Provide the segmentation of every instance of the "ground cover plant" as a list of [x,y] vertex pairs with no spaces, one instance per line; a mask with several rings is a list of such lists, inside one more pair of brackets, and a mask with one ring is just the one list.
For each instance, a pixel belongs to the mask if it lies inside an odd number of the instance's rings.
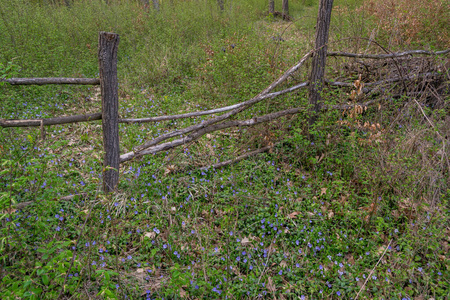
[[[108,196],[101,193],[102,149],[101,122],[51,126],[46,129],[46,140],[37,128],[2,128],[0,136],[0,294],[2,299],[299,299],[444,299],[449,296],[449,184],[448,137],[450,133],[448,55],[395,64],[391,62],[359,64],[345,58],[328,58],[327,78],[356,84],[349,88],[326,87],[324,97],[327,105],[345,104],[358,94],[357,80],[368,83],[414,68],[441,72],[443,80],[406,83],[407,95],[401,82],[372,95],[375,104],[366,109],[326,110],[311,127],[307,113],[286,117],[252,127],[217,131],[182,147],[122,164],[117,192]],[[216,1],[163,1],[159,11],[138,1],[30,1],[14,0],[0,3],[0,77],[97,77],[98,70],[96,53],[98,30],[114,31],[120,34],[119,56],[120,110],[121,118],[166,115],[207,109],[238,103],[253,97],[312,48],[317,8],[312,1],[291,1],[292,21],[284,21],[267,14],[267,1],[225,1],[225,11],[221,11]],[[442,49],[448,46],[448,8],[443,1],[435,1],[424,10],[412,8],[398,19],[393,19],[390,7],[402,11],[412,5],[402,0],[389,2],[336,1],[332,21],[329,51],[376,52],[415,49]],[[98,88],[62,86],[16,87],[1,85],[2,119],[29,119],[100,111],[100,100]],[[208,120],[204,117],[135,125],[120,124],[121,153],[131,151],[134,147],[170,131]],[[242,113],[245,119],[293,107],[307,107],[307,91],[301,91],[264,102]],[[204,168],[268,145],[271,150],[222,168]],[[441,31],[406,30],[419,21]],[[306,81],[308,69],[295,75],[292,82]]]

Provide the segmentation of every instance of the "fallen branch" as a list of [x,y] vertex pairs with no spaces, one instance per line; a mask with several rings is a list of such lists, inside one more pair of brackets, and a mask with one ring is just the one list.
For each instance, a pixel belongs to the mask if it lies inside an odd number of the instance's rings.
[[12,85],[38,85],[59,84],[65,84],[88,85],[100,85],[100,79],[96,78],[59,78],[49,77],[47,78],[20,78],[0,79],[0,82],[4,82],[8,83]]
[[159,152],[168,150],[194,141],[198,139],[202,136],[206,134],[211,132],[228,128],[233,127],[238,127],[252,126],[261,123],[266,122],[291,114],[296,114],[306,109],[303,108],[294,108],[285,110],[246,120],[238,121],[240,120],[226,122],[217,124],[212,124],[206,127],[202,127],[195,132],[185,137],[169,142],[146,148],[140,151],[126,153],[120,156],[120,163],[121,163],[149,154],[155,154]]
[[[25,202],[21,202],[14,205],[13,206],[14,209],[20,210],[34,203],[36,201],[29,201]],[[61,197],[58,201],[64,201],[71,200],[75,197],[77,196],[86,197],[88,193],[84,193],[83,191],[83,193],[71,195]]]
[[[442,75],[437,73],[429,72],[430,73],[425,73],[412,75],[404,77],[405,78],[397,77],[389,78],[387,79],[369,83],[366,83],[363,85],[368,86],[374,86],[386,83],[399,82],[397,81],[408,80],[413,80],[424,77],[428,77],[438,75]],[[341,82],[325,80],[326,83],[333,86],[346,87],[354,87],[354,83]]]
[[392,239],[391,239],[388,245],[385,249],[381,257],[380,257],[378,261],[366,279],[364,283],[357,294],[355,298],[355,300],[357,300],[361,292],[365,287],[367,283],[374,271],[376,267],[377,267],[381,260],[384,256],[389,248],[392,242]]
[[[205,111],[195,112],[175,115],[163,116],[151,117],[147,118],[131,119],[119,119],[119,123],[136,124],[151,122],[155,122],[168,120],[172,120],[200,116],[207,115],[224,112],[239,108],[249,103],[252,99],[250,100],[229,106]],[[303,88],[308,86],[308,82],[304,82],[284,90],[264,95],[259,98],[261,100],[274,97],[297,90],[298,89]]]
[[22,127],[45,126],[61,124],[82,122],[98,120],[102,119],[102,113],[95,113],[93,114],[82,115],[78,115],[63,117],[59,117],[43,119],[16,120],[12,120],[0,119],[0,127]]
[[[143,145],[140,146],[135,150],[140,151],[146,148],[156,145],[165,140],[169,139],[173,137],[181,136],[185,134],[189,133],[222,121],[231,117],[237,114],[251,106],[267,98],[265,95],[268,94],[276,87],[284,81],[294,72],[300,68],[308,58],[312,55],[313,51],[310,51],[295,65],[287,71],[280,77],[271,84],[268,87],[255,97],[245,102],[245,104],[227,113],[222,115],[192,126],[163,135],[153,140],[147,142]],[[277,96],[279,92],[275,92],[272,97]],[[305,85],[308,83],[303,83],[299,85]]]
[[450,52],[450,49],[445,49],[447,50],[433,52],[433,51],[420,50],[416,50],[401,52],[386,54],[359,54],[343,52],[329,52],[328,51],[327,56],[340,56],[357,58],[378,59],[382,59],[393,58],[411,55],[416,55],[420,54],[425,55],[442,55],[446,54]]

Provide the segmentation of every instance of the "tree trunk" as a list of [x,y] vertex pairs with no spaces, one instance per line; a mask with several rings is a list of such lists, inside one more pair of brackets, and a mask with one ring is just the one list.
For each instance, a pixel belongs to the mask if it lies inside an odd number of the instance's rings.
[[156,11],[159,12],[160,8],[159,4],[159,0],[153,0],[153,6]]
[[283,19],[288,19],[289,17],[289,5],[288,0],[283,0],[282,3],[282,7]]
[[99,37],[98,53],[100,81],[102,101],[102,120],[104,155],[103,186],[103,190],[106,194],[112,192],[117,186],[119,178],[119,161],[120,157],[119,144],[118,111],[118,91],[117,68],[117,53],[119,41],[119,35],[114,33],[100,32]]
[[322,99],[322,93],[327,52],[327,47],[333,0],[320,0],[316,27],[315,42],[315,47],[316,51],[313,57],[310,77],[309,94],[309,102],[312,107],[313,114],[310,120],[310,124],[314,123],[318,112],[319,112]]
[[274,14],[275,11],[275,7],[274,0],[269,0],[269,14]]
[[224,11],[224,0],[217,0],[218,6],[219,4],[220,11]]

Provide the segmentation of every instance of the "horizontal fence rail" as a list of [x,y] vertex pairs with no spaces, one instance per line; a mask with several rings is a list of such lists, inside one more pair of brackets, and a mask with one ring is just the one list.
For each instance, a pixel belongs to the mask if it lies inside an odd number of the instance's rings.
[[0,119],[0,127],[31,127],[44,126],[64,124],[71,123],[85,122],[97,120],[102,120],[102,113],[94,113],[92,114],[81,115],[77,115],[62,117],[58,117],[42,119],[17,120],[10,120]]
[[375,59],[380,59],[395,58],[404,56],[417,55],[443,55],[449,53],[450,53],[450,49],[445,49],[447,50],[432,52],[434,51],[418,50],[414,50],[402,52],[393,53],[385,54],[361,54],[342,52],[329,52],[328,51],[327,56],[339,56],[356,58]]
[[100,79],[96,78],[60,78],[52,77],[54,78],[48,77],[50,78],[18,78],[0,79],[0,82],[4,82],[8,83],[12,85],[40,85],[61,84],[85,85],[100,85]]

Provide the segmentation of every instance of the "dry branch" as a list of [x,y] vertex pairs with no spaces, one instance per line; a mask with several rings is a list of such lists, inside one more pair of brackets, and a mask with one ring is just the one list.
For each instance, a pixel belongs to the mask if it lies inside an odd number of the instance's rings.
[[95,114],[78,115],[63,117],[59,117],[43,119],[18,120],[12,120],[0,119],[0,127],[26,127],[41,126],[41,125],[45,126],[61,124],[82,122],[98,120],[102,119],[102,113],[93,113]]
[[[190,132],[192,132],[222,121],[231,117],[237,114],[255,104],[269,97],[265,96],[270,93],[273,89],[286,80],[289,76],[300,68],[308,58],[312,55],[313,51],[310,51],[295,65],[288,70],[280,77],[271,84],[268,87],[255,97],[245,102],[245,104],[227,113],[222,115],[192,126],[163,135],[153,140],[147,142],[143,145],[140,146],[135,150],[140,151],[146,148],[151,147],[163,141],[173,137],[181,136]],[[274,92],[271,97],[277,96],[279,92]],[[297,86],[307,85],[307,83],[303,83]],[[286,90],[292,90],[292,88]]]
[[426,55],[442,55],[446,54],[450,52],[450,49],[445,49],[447,50],[433,52],[433,51],[420,50],[416,50],[401,52],[386,54],[359,54],[343,52],[329,52],[328,51],[327,56],[340,56],[358,58],[377,59],[381,59],[394,58],[404,56],[421,54]]
[[[414,80],[419,78],[426,77],[425,78],[433,76],[437,76],[441,75],[437,73],[433,73],[429,72],[429,73],[418,74],[402,77],[404,78],[398,77],[389,78],[387,79],[374,82],[366,83],[365,82],[365,86],[374,86],[386,83],[399,82],[397,81],[408,80]],[[325,80],[326,83],[330,85],[344,87],[353,87],[354,85],[353,83],[341,82]]]
[[[145,118],[135,119],[119,119],[119,123],[125,123],[130,124],[137,123],[137,124],[150,122],[154,122],[179,119],[207,115],[228,111],[239,108],[247,104],[248,102],[254,99],[229,106],[214,109],[206,111],[195,112],[175,115],[161,116]],[[259,99],[262,100],[269,98],[272,98],[283,94],[292,92],[298,89],[303,88],[308,86],[308,82],[304,82],[284,90],[264,95]]]
[[88,85],[100,85],[100,79],[96,78],[59,78],[49,77],[47,78],[20,78],[0,79],[0,82],[4,82],[8,83],[12,85],[38,85],[59,84],[65,84]]
[[212,124],[206,127],[203,127],[188,136],[169,142],[146,148],[140,151],[126,153],[120,156],[120,162],[122,163],[144,155],[151,154],[155,154],[159,152],[168,150],[181,145],[192,142],[198,139],[202,136],[206,134],[211,132],[228,128],[233,127],[239,127],[252,126],[261,123],[270,121],[287,115],[299,113],[301,111],[306,110],[303,108],[294,108],[282,111],[281,111],[250,119],[240,121],[238,120],[225,122],[217,124]]

